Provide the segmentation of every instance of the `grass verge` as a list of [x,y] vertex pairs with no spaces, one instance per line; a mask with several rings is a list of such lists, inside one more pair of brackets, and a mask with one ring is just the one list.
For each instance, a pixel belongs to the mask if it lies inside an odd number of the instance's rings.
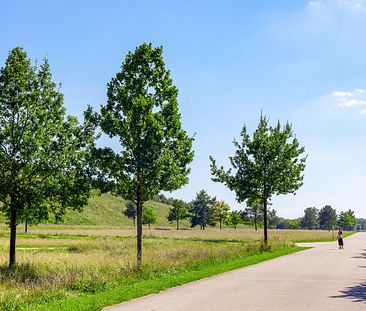
[[57,300],[49,303],[45,302],[40,305],[28,305],[25,310],[43,311],[70,310],[88,311],[99,310],[104,307],[161,291],[173,287],[239,268],[259,263],[271,259],[296,252],[308,248],[300,247],[285,247],[272,251],[266,251],[255,255],[238,258],[217,258],[217,260],[204,261],[190,264],[184,267],[174,268],[170,270],[162,270],[162,269],[147,271],[143,270],[132,275],[121,278],[100,291],[90,294],[79,294],[78,296],[64,297],[62,301]]
[[[337,232],[335,232],[334,235],[334,237],[327,239],[322,238],[316,239],[297,239],[292,242],[296,243],[309,243],[326,242],[333,242],[337,241]],[[358,232],[354,231],[352,231],[350,232],[343,233],[343,237],[345,238],[350,236]]]

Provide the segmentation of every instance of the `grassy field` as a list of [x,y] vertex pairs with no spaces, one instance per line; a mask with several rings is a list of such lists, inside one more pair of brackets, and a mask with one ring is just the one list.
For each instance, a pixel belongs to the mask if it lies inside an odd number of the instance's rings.
[[[204,231],[198,230],[175,230],[171,228],[164,228],[148,230],[144,228],[144,244],[143,265],[141,270],[137,270],[135,258],[136,254],[135,233],[134,229],[121,229],[116,226],[90,226],[44,225],[32,227],[27,234],[19,233],[17,241],[17,267],[11,270],[7,268],[9,241],[8,227],[0,224],[0,310],[81,310],[80,305],[89,306],[86,310],[96,310],[109,303],[125,300],[199,278],[268,259],[298,250],[293,244],[294,241],[325,241],[333,238],[332,232],[322,231],[278,230],[269,230],[270,240],[269,248],[265,249],[262,244],[262,230],[256,231],[249,229],[227,229],[221,230],[210,228]],[[69,301],[70,309],[64,309],[65,301]],[[101,299],[95,299],[96,295],[100,295]]]
[[166,218],[170,205],[148,201],[147,206],[153,207],[158,215],[158,224],[149,230],[145,227],[143,232],[144,238],[143,266],[137,270],[136,257],[135,231],[132,221],[123,215],[125,200],[109,194],[105,194],[100,197],[91,198],[83,213],[69,212],[61,225],[47,224],[30,227],[26,235],[23,230],[23,225],[18,226],[17,247],[17,266],[9,271],[8,264],[9,240],[9,228],[0,217],[0,310],[99,310],[104,306],[127,300],[191,281],[301,250],[294,246],[294,242],[335,240],[334,232],[301,230],[269,230],[270,242],[268,247],[264,247],[262,242],[263,232],[242,226],[235,230],[231,228],[208,228],[204,231],[190,228],[188,222],[182,222],[180,231],[174,229],[175,224],[170,224]]

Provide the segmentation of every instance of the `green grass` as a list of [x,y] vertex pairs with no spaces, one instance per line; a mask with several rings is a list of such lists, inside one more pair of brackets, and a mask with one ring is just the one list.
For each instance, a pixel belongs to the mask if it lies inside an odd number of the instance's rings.
[[235,259],[229,258],[219,258],[214,261],[203,261],[199,263],[194,263],[182,268],[175,268],[167,271],[159,270],[146,272],[142,271],[134,276],[121,278],[111,286],[105,289],[102,287],[101,291],[90,294],[82,294],[78,296],[65,298],[61,301],[57,301],[36,306],[28,306],[28,310],[40,311],[43,310],[53,311],[60,310],[75,310],[84,311],[99,310],[104,307],[146,295],[159,292],[165,289],[180,285],[235,269],[251,265],[281,256],[293,253],[307,248],[293,247],[285,247],[272,252],[270,251],[263,252],[259,254]]
[[[321,237],[317,239],[296,239],[292,241],[295,243],[309,243],[326,242],[332,242],[336,241],[337,233],[338,232],[335,232],[333,237],[333,234],[331,238],[327,238]],[[352,235],[356,233],[356,231],[351,231],[349,232],[343,232],[343,237],[345,238]]]

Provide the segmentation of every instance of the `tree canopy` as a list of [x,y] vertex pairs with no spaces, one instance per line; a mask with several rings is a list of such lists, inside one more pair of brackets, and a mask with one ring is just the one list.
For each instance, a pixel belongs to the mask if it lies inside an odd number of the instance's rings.
[[321,229],[324,229],[329,231],[333,229],[334,229],[335,226],[337,221],[337,217],[336,210],[331,207],[330,205],[325,205],[319,212],[319,224]]
[[89,152],[93,145],[94,139],[94,126],[89,123],[80,125],[75,117],[68,116],[64,107],[62,94],[53,81],[47,58],[38,66],[33,66],[22,48],[18,47],[10,51],[4,67],[0,71],[0,200],[2,204],[2,211],[10,222],[10,252],[9,265],[15,264],[16,225],[21,221],[35,224],[47,219],[52,213],[58,218],[62,216],[68,207],[80,210],[86,202],[90,194],[91,185],[88,167]]
[[211,156],[211,171],[213,176],[212,180],[216,182],[223,182],[230,190],[235,191],[237,201],[242,202],[248,199],[260,200],[263,206],[264,236],[264,240],[266,244],[268,238],[267,229],[267,206],[270,199],[274,195],[293,193],[303,185],[303,172],[305,168],[306,157],[300,157],[304,152],[304,148],[299,146],[299,143],[292,130],[292,126],[287,122],[283,128],[278,120],[276,127],[269,126],[269,119],[261,115],[258,127],[251,138],[247,131],[245,124],[241,132],[242,141],[240,143],[234,140],[234,144],[236,151],[234,156],[229,157],[232,168],[225,171],[223,167],[218,167],[215,160]]
[[98,149],[95,154],[98,161],[99,170],[106,181],[112,181],[115,185],[115,191],[123,197],[136,203],[137,216],[137,259],[139,264],[142,259],[142,204],[157,195],[161,191],[171,191],[179,188],[188,182],[189,165],[193,159],[192,144],[193,140],[182,127],[177,98],[178,90],[173,84],[169,70],[166,69],[162,55],[163,50],[161,46],[155,48],[150,44],[144,43],[136,48],[134,52],[129,52],[121,66],[121,70],[112,79],[108,85],[107,90],[108,101],[106,105],[101,107],[100,114],[93,115],[92,119],[99,124],[103,132],[112,138],[117,138],[123,151],[117,152],[109,147]]
[[207,225],[211,225],[211,226],[215,225],[215,220],[213,216],[214,206],[216,202],[216,198],[211,197],[207,194],[205,190],[201,190],[196,196],[196,197],[191,203],[191,208],[189,211],[191,214],[191,226],[194,227],[199,225],[202,230],[206,230],[205,229]]
[[179,221],[182,220],[186,219],[190,217],[190,213],[188,212],[189,206],[187,203],[182,200],[178,199],[174,199],[172,202],[172,206],[169,211],[168,217],[167,217],[170,222],[176,221],[176,229],[179,230]]

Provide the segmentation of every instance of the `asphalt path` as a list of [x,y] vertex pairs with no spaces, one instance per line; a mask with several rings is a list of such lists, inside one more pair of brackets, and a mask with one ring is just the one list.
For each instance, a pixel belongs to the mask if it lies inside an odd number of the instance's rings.
[[359,311],[366,310],[366,233],[358,233],[344,239],[345,245],[343,250],[338,249],[336,242],[331,242],[300,244],[314,248],[264,262],[170,289],[160,293],[151,295],[104,309],[110,311],[240,311],[252,310],[259,311],[293,310],[300,311],[304,310]]

